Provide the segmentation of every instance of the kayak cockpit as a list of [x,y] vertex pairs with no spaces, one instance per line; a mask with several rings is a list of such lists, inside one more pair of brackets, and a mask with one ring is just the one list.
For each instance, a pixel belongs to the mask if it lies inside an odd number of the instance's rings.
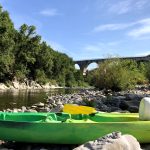
[[90,123],[111,122],[128,122],[139,121],[139,119],[138,114],[122,113],[97,113],[88,115],[80,114],[77,115],[77,114],[72,115],[67,113],[7,113],[1,112],[0,115],[0,121],[6,121],[23,122],[37,122],[62,123]]

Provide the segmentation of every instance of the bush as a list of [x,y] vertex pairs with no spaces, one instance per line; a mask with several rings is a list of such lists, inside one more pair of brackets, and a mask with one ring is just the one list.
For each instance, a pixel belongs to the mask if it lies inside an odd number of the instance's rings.
[[45,74],[43,70],[41,70],[37,69],[35,74],[35,78],[38,83],[40,84],[44,84],[48,83],[49,80],[48,79]]
[[62,87],[65,87],[65,77],[63,75],[59,75],[58,79],[57,80],[58,85]]
[[146,69],[145,74],[146,76],[149,81],[150,84],[150,62],[149,62],[145,64],[145,69],[146,67],[145,71]]
[[130,89],[134,88],[136,84],[142,83],[140,84],[142,84],[146,82],[146,79],[143,73],[139,71],[138,65],[135,61],[129,60],[122,60],[115,58],[117,59],[110,59],[100,64],[99,68],[96,70],[94,75],[95,81],[95,85],[100,89],[111,89],[115,91]]
[[25,66],[21,64],[17,64],[15,70],[16,70],[15,73],[15,77],[18,81],[23,82],[24,80],[25,79],[26,79],[29,73],[29,71],[26,66]]
[[53,85],[57,85],[57,84],[56,80],[50,80],[50,84]]

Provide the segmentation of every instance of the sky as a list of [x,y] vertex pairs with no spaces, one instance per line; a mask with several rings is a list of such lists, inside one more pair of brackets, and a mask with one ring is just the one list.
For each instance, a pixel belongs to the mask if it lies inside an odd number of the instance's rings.
[[100,58],[104,58],[110,56],[118,56],[122,57],[131,56],[145,56],[150,54],[150,0],[0,0],[0,3],[3,7],[3,9],[8,11],[16,29],[19,29],[20,26],[25,23],[29,25],[34,25],[38,34],[42,36],[42,40],[46,41],[52,48],[63,53],[65,53],[69,56],[73,58],[73,60],[80,60]]

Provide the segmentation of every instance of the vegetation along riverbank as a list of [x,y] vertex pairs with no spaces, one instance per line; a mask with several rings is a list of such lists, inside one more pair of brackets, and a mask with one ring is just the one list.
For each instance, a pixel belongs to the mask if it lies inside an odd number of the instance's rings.
[[41,85],[48,83],[54,85],[58,84],[60,86],[79,86],[84,82],[82,77],[80,77],[80,73],[74,68],[74,64],[72,58],[63,53],[54,50],[44,41],[43,41],[41,36],[36,33],[36,26],[28,26],[27,24],[23,24],[18,30],[15,29],[12,21],[9,16],[8,12],[3,10],[0,5],[0,23],[1,21],[0,30],[0,83],[5,83],[6,86],[9,87],[13,81],[17,81],[21,83],[28,81],[34,81]]
[[75,65],[72,58],[63,53],[56,51],[49,45],[44,41],[43,41],[41,36],[36,33],[36,26],[29,26],[26,24],[21,25],[18,30],[14,28],[14,25],[10,17],[8,12],[4,10],[0,6],[0,22],[2,23],[0,26],[0,85],[0,89],[17,88],[15,89],[30,88],[41,88],[62,87],[86,87],[90,85],[98,87],[100,89],[106,88],[107,89],[117,90],[121,90],[133,88],[137,84],[148,84],[150,80],[150,71],[149,62],[138,62],[131,60],[109,59],[99,65],[98,69],[92,70],[94,71],[89,71],[87,75],[83,77],[83,73],[79,70],[75,70]]

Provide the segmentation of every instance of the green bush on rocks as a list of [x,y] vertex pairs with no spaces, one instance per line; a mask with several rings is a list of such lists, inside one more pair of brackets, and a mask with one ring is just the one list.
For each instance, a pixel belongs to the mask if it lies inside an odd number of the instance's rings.
[[144,74],[142,70],[140,68],[141,64],[139,64],[136,62],[132,60],[123,60],[116,58],[113,58],[109,59],[100,64],[98,69],[95,72],[93,77],[95,80],[95,86],[100,89],[111,89],[115,91],[130,89],[134,88],[136,84],[143,84],[147,83],[147,79]]

